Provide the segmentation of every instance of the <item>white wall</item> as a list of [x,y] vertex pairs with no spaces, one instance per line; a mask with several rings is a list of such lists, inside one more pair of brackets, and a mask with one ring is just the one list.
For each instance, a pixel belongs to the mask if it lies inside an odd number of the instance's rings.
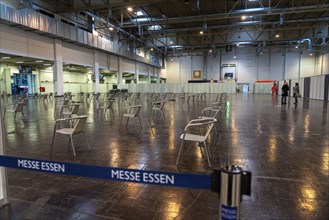
[[[300,54],[299,52],[292,52],[286,54],[285,72],[285,79],[298,79],[299,68],[299,64]],[[275,80],[280,80],[284,78],[279,78],[281,79],[277,79]],[[275,74],[274,72],[273,75]]]
[[303,53],[301,57],[301,62],[300,77],[302,78],[312,76],[316,75],[315,74],[315,56],[310,56],[309,53]]
[[237,58],[238,67],[238,71],[237,82],[244,83],[255,82],[253,81],[257,80],[257,73],[256,58],[255,56],[251,56],[247,54],[240,54]]
[[220,64],[219,66],[220,61],[220,57],[219,55],[213,56],[215,55],[208,55],[207,60],[208,61],[207,66],[207,79],[219,80],[220,78]]
[[[202,63],[202,59],[200,56],[196,56],[194,57],[181,57],[179,58],[180,66],[180,83],[186,83],[187,81],[192,79],[193,74],[193,70],[201,70],[201,72],[203,72],[202,67],[201,69],[200,64]],[[201,78],[199,79],[202,79],[202,75]]]
[[[268,51],[258,55],[257,57],[255,51],[248,50],[248,53],[242,53],[236,54],[237,58],[234,60],[234,53],[225,53],[216,56],[208,55],[207,60],[207,80],[215,79],[219,79],[219,72],[221,72],[221,78],[223,81],[225,72],[233,72],[234,74],[233,78],[237,78],[237,83],[253,83],[257,80],[283,80],[296,79],[318,75],[324,75],[329,73],[329,53],[323,55],[319,54],[310,56],[310,52],[304,52],[302,55],[298,50],[294,51],[283,52],[279,50]],[[192,79],[193,70],[200,69],[202,70],[203,62],[202,56],[192,56],[193,60],[186,56],[167,58],[166,74],[168,83],[186,83],[187,81]],[[220,64],[236,64],[236,67],[226,67],[220,68]]]
[[43,59],[48,60],[54,60],[53,45],[53,39],[45,37],[46,36],[41,36],[32,32],[29,32],[12,27],[5,25],[0,23],[0,52],[3,53],[13,54],[23,56]]

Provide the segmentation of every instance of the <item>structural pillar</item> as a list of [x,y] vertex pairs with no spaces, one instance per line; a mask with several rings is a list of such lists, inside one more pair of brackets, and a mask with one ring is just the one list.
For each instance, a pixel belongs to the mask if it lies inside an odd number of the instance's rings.
[[[0,208],[4,205],[5,205],[9,204],[8,189],[7,177],[6,168],[4,167],[0,167]],[[0,155],[5,155],[4,133],[2,109],[1,102],[0,103],[0,113],[1,111],[0,118]]]
[[138,84],[139,82],[139,70],[137,61],[135,61],[135,79],[136,79],[135,83]]
[[53,74],[54,90],[55,94],[57,91],[57,95],[62,95],[64,94],[64,90],[63,71],[63,61],[62,52],[62,41],[57,39],[56,39],[54,41],[54,68]]
[[94,57],[93,55],[94,60],[94,64],[93,66],[95,79],[94,90],[95,93],[99,93],[100,91],[99,74],[99,55],[97,51],[94,51]]
[[123,61],[122,63],[122,58],[118,56],[117,59],[118,57],[118,68],[117,81],[118,89],[121,89],[122,87],[122,72],[123,70],[122,65]]
[[62,107],[64,103],[64,90],[63,69],[63,58],[62,53],[63,55],[62,48],[62,41],[55,38],[54,43],[54,65],[53,70],[54,68],[53,75],[54,89],[55,95],[55,99],[54,118],[56,119],[60,118],[60,114]]
[[152,83],[151,82],[151,66],[149,66],[148,70],[149,68],[148,75],[148,84]]

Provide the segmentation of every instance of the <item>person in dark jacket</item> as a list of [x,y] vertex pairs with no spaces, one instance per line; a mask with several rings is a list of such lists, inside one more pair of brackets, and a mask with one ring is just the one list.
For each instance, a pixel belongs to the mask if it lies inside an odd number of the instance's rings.
[[300,95],[299,84],[297,83],[295,83],[295,87],[293,89],[293,96],[295,99],[295,103],[293,104],[297,104],[298,102],[298,97],[300,97]]
[[286,100],[288,95],[289,89],[290,89],[286,81],[285,81],[283,86],[282,87],[282,104],[287,104]]

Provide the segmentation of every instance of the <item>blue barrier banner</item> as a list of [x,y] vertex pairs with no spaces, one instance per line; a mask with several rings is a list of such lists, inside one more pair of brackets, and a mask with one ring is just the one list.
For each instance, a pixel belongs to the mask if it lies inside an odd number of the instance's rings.
[[177,187],[181,187],[190,188],[211,190],[211,179],[210,175],[192,174],[152,171],[109,167],[81,164],[71,163],[25,158],[0,155],[0,166],[34,171],[60,174],[103,179],[122,181],[146,184],[153,184]]

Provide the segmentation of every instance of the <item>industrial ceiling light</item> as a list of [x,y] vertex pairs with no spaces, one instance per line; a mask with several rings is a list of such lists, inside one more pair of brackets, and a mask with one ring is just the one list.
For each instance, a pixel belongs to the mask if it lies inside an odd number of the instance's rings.
[[149,50],[153,51],[155,49],[152,48]]
[[278,37],[281,35],[277,34],[275,36],[276,38],[280,38]]
[[198,32],[202,35],[204,32],[202,31]]
[[243,20],[247,19],[246,18],[246,16],[244,15],[240,18]]
[[173,44],[173,41],[170,41],[170,44]]
[[112,31],[113,31],[113,27],[109,27],[109,30]]
[[131,11],[132,13],[133,9],[132,7],[128,7],[127,9],[130,13]]
[[1,57],[1,59],[8,59],[12,57],[10,57]]

